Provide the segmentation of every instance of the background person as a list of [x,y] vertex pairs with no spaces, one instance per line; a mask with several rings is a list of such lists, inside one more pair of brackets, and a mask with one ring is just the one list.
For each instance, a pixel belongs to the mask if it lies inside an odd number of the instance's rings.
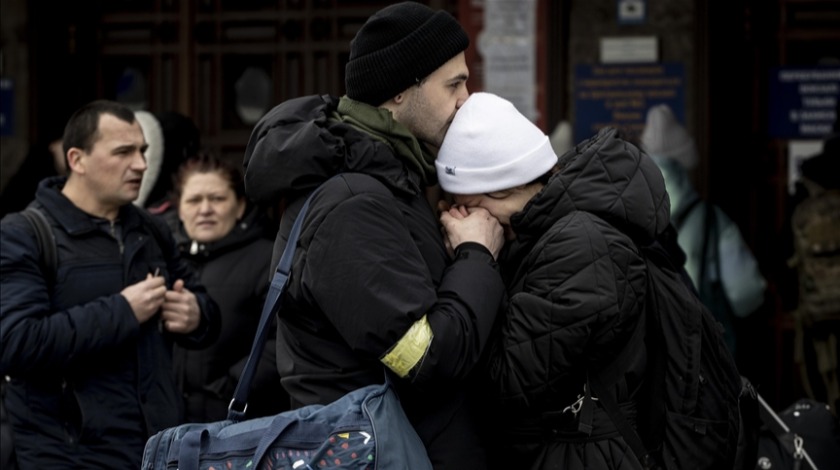
[[[186,422],[211,422],[225,419],[239,378],[248,359],[269,285],[269,277],[273,272],[270,262],[273,243],[264,237],[261,213],[246,200],[241,172],[231,165],[209,155],[187,159],[178,170],[174,179],[173,198],[179,221],[173,229],[181,254],[198,272],[200,282],[217,302],[221,313],[221,334],[213,345],[199,351],[175,346],[174,363],[177,380],[185,401]],[[247,409],[248,418],[275,414],[289,408],[288,397],[280,385],[275,364],[275,347],[273,333],[267,342],[263,359],[253,381]]]
[[436,182],[434,155],[456,111],[467,97],[465,50],[469,43],[467,34],[450,14],[410,1],[384,7],[369,18],[353,39],[346,69],[346,97],[307,96],[282,103],[267,113],[255,127],[245,155],[247,194],[256,201],[273,204],[282,198],[288,201],[275,246],[275,259],[285,244],[292,222],[309,193],[321,186],[308,211],[278,326],[277,361],[283,387],[289,392],[293,406],[328,403],[359,387],[383,382],[386,370],[391,375],[404,409],[424,443],[434,467],[482,469],[486,466],[466,386],[488,340],[505,291],[494,259],[503,242],[500,224],[484,210],[452,222],[454,259],[448,257],[435,211],[425,194]]
[[[783,232],[784,248],[788,253],[786,268],[794,268],[791,272],[782,270],[789,282],[780,292],[783,300],[790,304],[796,328],[794,359],[799,366],[803,388],[808,397],[829,404],[835,417],[840,418],[840,350],[837,343],[840,338],[840,246],[840,118],[834,124],[833,132],[824,138],[821,152],[803,161],[800,167],[801,174],[795,185],[795,192],[789,200],[789,210]],[[840,116],[840,101],[835,108],[836,115]]]
[[730,350],[735,356],[737,336],[734,322],[755,312],[764,302],[766,282],[755,259],[735,223],[718,207],[702,199],[691,183],[689,172],[697,165],[697,155],[694,141],[684,127],[680,125],[667,105],[653,106],[648,112],[645,127],[641,136],[641,146],[660,168],[671,203],[671,220],[678,233],[678,243],[686,255],[685,269],[691,278],[703,302],[725,328],[725,337]]
[[[6,392],[6,404],[12,425],[18,462],[21,468],[139,468],[146,439],[162,429],[180,424],[183,410],[180,396],[171,373],[171,350],[173,341],[188,347],[202,347],[214,341],[218,332],[217,307],[197,282],[194,272],[182,261],[166,226],[143,216],[131,202],[137,197],[146,163],[142,153],[146,145],[132,110],[111,101],[95,101],[79,109],[69,120],[62,138],[70,176],[43,179],[36,195],[36,206],[46,215],[54,235],[57,254],[57,272],[43,272],[38,245],[32,227],[18,213],[5,217],[0,225],[0,291],[0,374],[11,376]],[[158,243],[155,231],[165,234],[165,243]]]
[[158,215],[170,211],[173,204],[172,196],[173,178],[181,164],[189,158],[199,155],[201,148],[201,133],[192,119],[184,114],[172,111],[160,113],[153,113],[145,111],[137,111],[136,115],[144,134],[148,147],[145,153],[148,168],[143,180],[138,198],[134,201],[135,205],[146,208],[152,213]]

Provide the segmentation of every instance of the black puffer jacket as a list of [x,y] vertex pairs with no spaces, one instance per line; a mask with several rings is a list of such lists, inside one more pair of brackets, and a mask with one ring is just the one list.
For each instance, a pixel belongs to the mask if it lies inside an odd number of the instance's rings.
[[[225,419],[236,385],[250,353],[269,283],[272,242],[264,237],[265,229],[258,209],[252,207],[224,238],[212,243],[194,243],[188,237],[176,215],[176,210],[170,211],[168,219],[182,255],[195,269],[203,286],[219,305],[222,326],[219,339],[209,347],[198,351],[177,347],[174,351],[174,363],[176,378],[185,400],[185,418],[187,422],[211,422]],[[281,387],[275,364],[275,347],[272,333],[271,340],[266,342],[266,347],[252,384],[248,402],[248,417],[267,416],[289,408],[289,399]]]
[[[615,428],[599,407],[594,408],[592,436],[578,432],[578,420],[571,411],[561,412],[583,394],[588,371],[600,369],[620,352],[642,313],[646,288],[645,264],[634,241],[647,244],[669,224],[669,204],[661,174],[652,160],[618,136],[614,129],[606,129],[561,157],[562,170],[510,221],[518,238],[503,249],[501,260],[511,299],[501,326],[501,340],[491,353],[489,375],[503,413],[495,428],[499,468],[627,469],[641,468],[634,456],[622,450],[627,446],[615,432]],[[639,390],[645,363],[644,350],[627,352],[637,358],[616,392],[628,416],[636,416],[631,397]]]
[[[132,204],[121,207],[117,224],[85,214],[60,192],[66,178],[58,177],[41,181],[35,200],[50,222],[56,243],[57,273],[44,273],[41,268],[39,248],[30,225],[19,213],[6,216],[0,226],[0,283],[2,290],[0,302],[0,373],[13,377],[7,388],[6,404],[14,430],[17,455],[21,468],[139,468],[145,440],[159,430],[180,424],[183,413],[181,398],[172,375],[171,353],[173,342],[188,347],[205,347],[217,338],[219,325],[217,307],[200,284],[194,272],[181,259],[167,228],[159,222],[163,243],[159,244],[144,220]],[[170,290],[177,279],[184,279],[186,288],[195,293],[202,315],[199,327],[189,335],[171,334],[160,328],[158,316],[140,325],[121,290],[159,270]]]
[[[501,277],[489,253],[482,247],[463,247],[453,261],[447,256],[435,212],[426,200],[417,175],[408,170],[388,144],[332,119],[339,99],[314,96],[287,101],[274,109],[255,127],[246,154],[246,187],[249,197],[265,203],[284,196],[289,202],[289,213],[296,216],[305,195],[336,173],[345,173],[325,183],[310,205],[297,250],[290,283],[279,318],[277,362],[282,382],[296,404],[327,403],[358,387],[383,381],[385,368],[380,360],[425,314],[434,337],[420,364],[412,370],[407,380],[396,381],[402,404],[427,447],[434,464],[448,468],[483,468],[483,456],[477,454],[461,386],[479,359],[486,344],[504,292]],[[282,248],[294,217],[283,216],[278,243]]]

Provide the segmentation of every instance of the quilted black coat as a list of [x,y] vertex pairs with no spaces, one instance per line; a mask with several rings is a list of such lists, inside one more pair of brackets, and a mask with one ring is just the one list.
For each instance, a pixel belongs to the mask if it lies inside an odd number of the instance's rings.
[[[654,162],[637,148],[619,137],[616,130],[608,127],[559,158],[561,169],[511,222],[517,239],[506,246],[500,258],[511,298],[500,326],[501,340],[490,356],[489,373],[496,409],[508,411],[495,415],[492,436],[497,457],[490,460],[503,468],[544,469],[626,469],[641,468],[601,408],[594,407],[591,435],[578,430],[582,418],[568,409],[584,391],[588,371],[603,367],[621,350],[641,315],[646,284],[645,265],[635,243],[647,244],[669,224],[669,205],[662,176]],[[632,351],[635,361],[616,391],[619,402],[629,417],[635,417],[634,395],[639,393],[645,362],[645,351]]]

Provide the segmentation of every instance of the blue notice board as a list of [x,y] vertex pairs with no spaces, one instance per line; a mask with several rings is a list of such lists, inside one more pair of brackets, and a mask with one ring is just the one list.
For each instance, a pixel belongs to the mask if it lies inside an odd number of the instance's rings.
[[680,122],[685,123],[684,96],[685,92],[684,68],[682,63],[666,63],[662,64],[642,64],[598,65],[580,64],[575,67],[574,118],[574,138],[576,143],[590,137],[606,126],[612,126],[623,130],[629,139],[636,140],[643,130],[648,109],[657,104],[667,104]]
[[13,100],[13,81],[8,78],[0,78],[0,136],[12,136],[14,131],[13,122],[14,113]]
[[772,70],[769,82],[768,113],[768,132],[773,137],[784,139],[820,139],[831,133],[833,124],[837,118],[837,104],[840,99],[840,67],[816,67],[806,68],[780,67]]

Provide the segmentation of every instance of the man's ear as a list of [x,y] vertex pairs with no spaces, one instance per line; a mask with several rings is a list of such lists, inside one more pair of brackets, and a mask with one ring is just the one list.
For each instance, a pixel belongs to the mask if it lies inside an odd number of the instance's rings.
[[82,157],[84,156],[84,152],[81,148],[73,147],[68,150],[67,159],[68,169],[70,173],[77,173],[84,174],[86,170],[85,169],[84,159],[83,161]]
[[410,91],[410,88],[409,88],[391,98],[378,107],[383,108],[390,110],[394,114],[396,114],[398,109],[408,100]]
[[[400,94],[380,105],[379,108],[383,108],[389,110],[392,114],[396,114],[396,113],[404,99],[404,95]],[[398,100],[399,97],[399,102]]]

